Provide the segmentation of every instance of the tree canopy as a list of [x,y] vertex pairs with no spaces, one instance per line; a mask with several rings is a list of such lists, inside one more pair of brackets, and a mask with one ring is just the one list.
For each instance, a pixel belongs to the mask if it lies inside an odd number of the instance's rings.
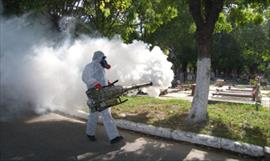
[[[58,21],[65,16],[75,16],[78,22],[77,29],[78,34],[82,33],[91,34],[95,32],[110,38],[116,35],[120,35],[123,40],[128,43],[136,39],[150,44],[150,46],[158,45],[168,54],[175,67],[176,71],[186,72],[188,66],[196,67],[196,61],[197,49],[195,45],[195,35],[196,27],[188,8],[189,0],[180,1],[176,0],[122,0],[63,0],[59,1],[51,0],[9,0],[7,1],[2,1],[4,9],[4,15],[8,16],[21,14],[31,12],[38,15],[43,14],[49,15],[57,30],[58,28]],[[224,0],[223,12],[219,14],[218,19],[215,25],[213,38],[212,63],[213,71],[221,71],[224,73],[229,73],[236,70],[240,74],[244,68],[251,72],[269,72],[270,50],[269,44],[270,38],[270,15],[269,0],[263,0],[259,1],[253,0],[234,0],[236,1]],[[207,16],[207,5],[203,10]],[[227,65],[232,61],[234,65]]]

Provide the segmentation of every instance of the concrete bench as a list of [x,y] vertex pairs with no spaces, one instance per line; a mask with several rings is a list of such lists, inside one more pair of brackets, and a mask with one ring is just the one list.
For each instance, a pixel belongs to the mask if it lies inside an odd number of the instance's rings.
[[252,98],[252,101],[255,101],[255,95],[254,95],[251,93],[234,93],[222,92],[218,92],[216,93],[212,93],[213,96],[217,95],[224,96],[240,97]]
[[228,89],[226,90],[231,91],[248,92],[254,92],[252,91],[256,90],[256,86],[252,86],[243,88],[237,88],[233,86],[228,86]]
[[244,92],[251,92],[255,89],[236,89],[232,88],[227,90],[231,91]]

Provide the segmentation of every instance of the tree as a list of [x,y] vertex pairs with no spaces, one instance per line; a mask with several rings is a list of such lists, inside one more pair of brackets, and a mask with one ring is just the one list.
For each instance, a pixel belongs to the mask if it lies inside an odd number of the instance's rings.
[[194,45],[194,35],[195,29],[193,21],[188,9],[188,2],[185,0],[177,3],[175,6],[177,8],[178,12],[177,16],[170,21],[161,25],[152,33],[145,36],[144,41],[154,46],[159,46],[165,53],[169,54],[169,59],[173,64],[173,69],[175,74],[175,78],[178,79],[180,78],[180,72],[184,73],[184,82],[186,76],[187,68],[188,64],[195,64],[196,57],[196,53]]
[[[223,71],[225,74],[225,76],[230,76],[230,74],[234,71],[236,71],[238,75],[240,73],[239,72],[242,68],[243,64],[244,64],[242,55],[241,54],[242,51],[240,45],[236,39],[234,38],[232,34],[224,32],[220,32],[222,33],[215,33],[213,36],[213,48],[212,53],[215,53],[211,56],[211,60],[212,70],[214,71],[218,70],[219,71]],[[214,73],[217,74],[219,73]]]
[[188,123],[199,123],[203,122],[207,120],[207,112],[208,99],[210,79],[211,68],[210,70],[211,62],[210,52],[212,41],[212,35],[214,31],[215,27],[215,23],[217,22],[219,15],[223,8],[224,0],[189,0],[189,6],[190,12],[196,25],[196,42],[198,50],[197,63],[197,68],[196,87],[191,110],[188,117]]
[[[259,13],[269,6],[270,0],[255,1],[257,0],[238,0],[234,1],[216,0],[189,0],[189,4],[190,12],[196,25],[196,42],[198,50],[197,69],[196,87],[191,109],[188,118],[188,123],[201,123],[207,120],[207,109],[209,90],[210,75],[211,55],[211,51],[212,37],[219,14],[222,10],[224,6],[225,2],[227,2],[226,11],[227,12],[231,9],[232,12],[236,7],[237,9],[236,11],[240,11],[246,8],[251,7]],[[241,16],[242,14],[234,16],[235,20],[242,20],[238,22],[244,22],[250,19],[245,19],[250,15],[246,16]],[[256,15],[252,18],[255,22],[260,23],[262,19],[260,15]]]
[[[162,25],[170,21],[177,16],[177,10],[175,6],[179,0],[135,0],[76,0],[22,0],[20,1],[14,0],[4,1],[4,14],[21,14],[27,12],[39,13],[48,15],[58,29],[58,21],[65,16],[71,16],[76,18],[76,20],[80,22],[82,28],[88,29],[88,34],[99,33],[99,35],[111,38],[116,35],[120,35],[125,42],[132,42],[132,40],[137,39],[143,40],[150,34]],[[15,7],[16,9],[10,10]]]
[[85,0],[56,0],[58,1],[52,0],[3,0],[2,3],[3,3],[4,11],[4,15],[12,15],[14,14],[19,15],[30,12],[36,15],[41,16],[39,15],[44,15],[48,16],[56,29],[59,29],[59,25],[58,23],[60,19],[64,16],[72,16],[78,18],[83,18],[83,8],[79,5]]

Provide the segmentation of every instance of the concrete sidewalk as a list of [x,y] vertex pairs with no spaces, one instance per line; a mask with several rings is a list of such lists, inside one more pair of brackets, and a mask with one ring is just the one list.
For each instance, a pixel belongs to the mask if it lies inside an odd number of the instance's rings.
[[50,113],[42,116],[33,115],[23,118],[7,122],[0,122],[0,140],[0,160],[3,161],[15,160],[22,161],[22,160],[29,161],[68,161],[72,160],[77,161],[92,160],[90,161],[101,160],[134,160],[138,161],[163,160],[170,161],[174,160],[181,161],[197,160],[218,161],[250,161],[259,160],[261,159],[251,158],[204,147],[200,147],[190,144],[180,142],[176,142],[148,136],[124,130],[120,130],[120,133],[125,137],[125,141],[116,145],[110,145],[103,127],[99,125],[97,131],[98,142],[89,142],[85,136],[85,122],[65,117],[61,115]]

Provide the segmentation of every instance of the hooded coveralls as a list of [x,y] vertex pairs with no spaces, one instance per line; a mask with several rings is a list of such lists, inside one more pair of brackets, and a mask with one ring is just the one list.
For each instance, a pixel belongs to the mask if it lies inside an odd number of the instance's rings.
[[[93,88],[94,88],[97,83],[101,84],[103,86],[107,85],[108,83],[106,79],[105,72],[105,70],[100,63],[104,56],[103,52],[99,51],[98,51],[96,52],[95,52],[91,63],[87,64],[83,71],[82,78],[83,82],[86,84],[88,89]],[[95,134],[98,118],[99,113],[101,113],[102,114],[103,122],[109,140],[111,140],[118,136],[119,136],[119,134],[114,121],[111,115],[110,108],[108,108],[105,110],[101,112],[97,112],[96,110],[91,107],[92,101],[89,97],[87,103],[91,111],[88,118],[86,130],[86,134],[89,135],[94,136]]]

